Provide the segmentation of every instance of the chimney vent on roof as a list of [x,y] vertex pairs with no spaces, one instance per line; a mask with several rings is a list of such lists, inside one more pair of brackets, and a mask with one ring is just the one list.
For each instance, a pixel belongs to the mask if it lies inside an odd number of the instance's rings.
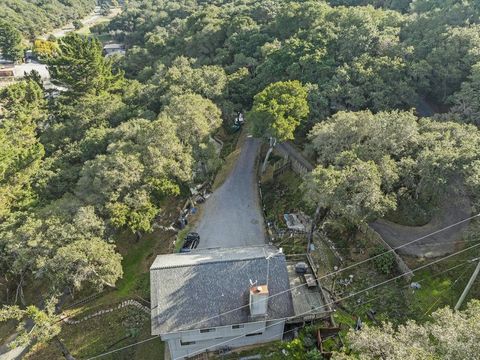
[[251,286],[250,289],[249,305],[250,307],[250,314],[252,317],[259,316],[266,316],[267,314],[269,293],[267,285],[260,285],[256,286]]

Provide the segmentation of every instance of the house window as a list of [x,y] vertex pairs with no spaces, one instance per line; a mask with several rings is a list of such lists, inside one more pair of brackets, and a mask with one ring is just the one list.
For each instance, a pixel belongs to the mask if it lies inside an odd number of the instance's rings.
[[182,346],[187,346],[192,345],[196,343],[195,341],[184,341],[180,340],[181,347]]
[[255,336],[263,335],[263,333],[261,332],[257,332],[259,333],[252,333],[245,335],[246,337]]
[[200,329],[200,333],[207,333],[216,331],[216,329],[214,328],[210,328],[208,329]]
[[244,328],[244,325],[242,324],[238,324],[236,325],[232,325],[232,329],[239,329]]

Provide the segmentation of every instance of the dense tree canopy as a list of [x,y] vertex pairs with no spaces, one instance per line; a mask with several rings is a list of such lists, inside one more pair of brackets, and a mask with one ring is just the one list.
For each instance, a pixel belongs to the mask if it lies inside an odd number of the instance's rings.
[[[188,60],[179,60],[177,67],[172,66],[166,81],[160,77],[147,85],[124,79],[122,71],[113,71],[111,60],[103,56],[100,41],[73,34],[61,39],[53,51],[44,51],[54,83],[62,87],[61,93],[46,100],[45,92],[33,76],[0,92],[0,137],[2,146],[0,189],[1,208],[0,243],[2,273],[15,281],[20,295],[26,277],[49,284],[43,296],[57,296],[67,290],[71,293],[86,287],[96,289],[114,285],[122,275],[121,256],[116,252],[115,233],[127,229],[138,234],[151,231],[153,222],[167,198],[180,195],[181,189],[197,180],[198,169],[205,170],[204,177],[216,169],[211,165],[218,162],[218,153],[211,150],[211,138],[222,124],[221,109],[211,100],[222,101],[226,84],[226,75],[220,67],[193,68]],[[177,72],[184,73],[183,79],[176,76]]]
[[275,82],[268,86],[254,97],[254,102],[251,111],[247,113],[247,117],[251,124],[252,133],[257,137],[269,139],[270,147],[266,155],[262,168],[262,172],[264,172],[269,157],[277,141],[281,142],[293,139],[295,130],[300,124],[307,117],[309,110],[307,99],[307,89],[298,81]]
[[252,125],[253,134],[259,137],[270,138],[274,138],[282,142],[294,138],[294,131],[307,116],[309,111],[307,99],[307,92],[300,82],[296,81],[289,81],[274,83],[268,86],[261,92],[254,97],[254,103],[252,109],[247,116]]
[[71,33],[59,40],[59,46],[58,55],[48,58],[48,69],[53,79],[53,83],[66,88],[69,94],[73,97],[93,93],[96,95],[103,91],[110,91],[119,88],[122,74],[113,74],[111,59],[105,58],[102,54],[102,46],[99,40],[95,39],[91,39],[74,33]]
[[250,108],[252,97],[272,82],[290,80],[298,80],[313,87],[309,98],[319,106],[311,111],[309,122],[318,121],[339,110],[370,110],[408,109],[417,104],[419,94],[441,103],[448,103],[450,95],[457,91],[470,74],[472,65],[478,62],[479,8],[475,1],[410,1],[331,1],[330,5],[357,5],[353,7],[330,6],[322,0],[301,1],[245,2],[241,4],[228,2],[172,3],[165,2],[153,3],[147,1],[128,4],[124,12],[108,27],[130,45],[125,64],[129,76],[140,74],[145,81],[155,75],[155,69],[172,63],[179,56],[195,57],[197,65],[221,65],[231,78],[228,88],[234,96],[228,100],[236,102],[236,109]]
[[37,129],[46,116],[45,102],[42,91],[38,84],[32,81],[24,81],[0,91],[0,221],[6,217],[13,210],[20,210],[31,204],[35,199],[35,195],[31,188],[33,179],[41,165],[44,149],[37,137]]
[[433,313],[430,320],[423,324],[410,321],[396,329],[391,323],[385,323],[380,327],[366,326],[360,331],[355,332],[351,331],[348,336],[348,342],[353,352],[353,355],[334,354],[333,359],[337,360],[360,359],[386,359],[390,360],[411,359],[451,359],[468,360],[476,357],[480,351],[479,343],[480,337],[480,328],[478,324],[480,317],[480,303],[476,301],[471,301],[465,310],[457,312],[449,308],[440,309]]
[[[269,156],[276,142],[292,139],[303,145],[315,160],[316,169],[304,179],[302,189],[306,203],[318,206],[354,226],[396,212],[411,222],[426,222],[444,198],[448,186],[454,182],[477,202],[480,197],[480,141],[479,122],[480,6],[477,0],[319,0],[165,1],[140,0],[126,2],[122,13],[102,29],[127,46],[125,58],[103,57],[101,41],[73,33],[54,42],[37,40],[32,47],[41,60],[47,62],[57,92],[45,91],[36,73],[0,91],[0,270],[5,282],[19,294],[26,281],[42,283],[42,299],[58,298],[62,293],[113,286],[123,273],[117,247],[120,234],[141,234],[153,230],[155,219],[171,198],[188,195],[187,190],[213,176],[220,163],[218,143],[215,136],[223,124],[226,134],[239,112],[245,113],[249,128],[258,137],[270,140]],[[96,3],[91,0],[4,0],[0,9],[0,50],[5,58],[16,59],[22,56],[22,35],[31,40],[40,33],[88,14]],[[49,339],[57,334],[55,314],[49,309],[8,307],[0,313],[0,320],[12,318],[22,321],[32,318],[39,327],[21,341]],[[421,99],[444,113],[431,118],[419,118],[414,109]],[[390,328],[385,327],[386,345],[398,335]],[[355,351],[368,351],[362,346],[353,345]]]
[[480,126],[480,62],[472,66],[472,72],[467,81],[461,84],[461,89],[452,96],[452,114],[457,116],[464,121]]
[[471,169],[479,158],[480,154],[475,147],[480,145],[480,132],[476,127],[450,122],[437,122],[426,119],[419,120],[410,112],[382,112],[374,114],[368,111],[361,112],[340,112],[320,124],[315,125],[310,134],[311,146],[317,157],[318,166],[307,178],[304,186],[306,200],[331,210],[354,223],[373,219],[399,207],[410,209],[412,217],[428,219],[429,214],[442,199],[448,187],[454,180],[459,179],[472,191],[476,191],[477,181],[471,175]]
[[41,1],[15,0],[2,0],[2,5],[0,8],[0,20],[8,21],[13,27],[29,38],[39,35],[54,28],[61,26],[71,20],[83,17],[92,11],[96,3],[96,0],[45,0]]
[[[1,309],[0,310],[0,321],[3,321],[12,319],[20,321],[17,330],[17,338],[12,342],[11,346],[24,346],[34,344],[36,341],[41,342],[47,341],[51,339],[55,336],[60,333],[61,328],[58,316],[54,314],[54,304],[52,301],[48,301],[44,311],[33,305],[28,306],[26,309],[22,309],[18,306],[7,306]],[[26,324],[30,322],[31,330]]]
[[21,33],[16,29],[12,25],[6,21],[0,19],[0,53],[3,59],[13,61],[17,61],[23,59],[23,49]]

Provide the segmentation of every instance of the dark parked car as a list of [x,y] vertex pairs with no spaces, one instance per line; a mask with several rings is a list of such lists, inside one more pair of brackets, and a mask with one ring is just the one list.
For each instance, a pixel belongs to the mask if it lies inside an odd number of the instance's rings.
[[200,241],[200,237],[198,233],[194,232],[189,232],[185,238],[183,246],[180,251],[181,252],[189,252],[193,249],[197,248],[198,245]]

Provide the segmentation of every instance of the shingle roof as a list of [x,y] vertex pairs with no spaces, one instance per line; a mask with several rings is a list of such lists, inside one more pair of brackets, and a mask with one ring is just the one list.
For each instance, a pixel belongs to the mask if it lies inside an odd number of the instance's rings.
[[[150,273],[152,313],[152,335],[165,334],[179,331],[245,323],[249,321],[249,307],[248,307],[250,280],[262,285],[266,284],[267,270],[269,274],[268,285],[270,296],[287,291],[269,299],[267,319],[274,319],[293,316],[293,306],[289,286],[285,257],[274,246],[251,246],[253,247],[204,249],[178,254],[159,255],[151,266]],[[243,306],[243,308],[224,314],[223,313]]]

